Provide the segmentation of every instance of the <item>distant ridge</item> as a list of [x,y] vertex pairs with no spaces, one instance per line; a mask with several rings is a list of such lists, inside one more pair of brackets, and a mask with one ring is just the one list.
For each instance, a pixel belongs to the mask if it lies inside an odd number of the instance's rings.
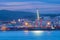
[[[5,20],[3,21],[10,20],[16,19],[14,20],[16,20],[20,18],[25,18],[31,20],[32,20],[36,19],[36,13],[29,12],[19,11],[14,11],[4,10],[0,10],[0,20]],[[40,16],[52,16],[50,17],[60,16],[60,14],[40,14]]]
[[26,18],[30,20],[33,19],[31,20],[35,19],[36,14],[35,14],[31,12],[26,12],[22,11],[24,12],[20,11],[14,11],[4,10],[0,10],[0,20],[11,20],[16,19],[14,20],[21,18]]

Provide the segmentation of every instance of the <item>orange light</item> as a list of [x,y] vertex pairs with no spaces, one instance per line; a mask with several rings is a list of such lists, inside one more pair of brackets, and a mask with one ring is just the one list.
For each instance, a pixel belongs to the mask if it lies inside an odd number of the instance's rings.
[[28,26],[30,24],[27,22],[25,22],[25,25]]
[[5,31],[6,29],[5,25],[4,27],[3,25],[1,28],[2,31]]

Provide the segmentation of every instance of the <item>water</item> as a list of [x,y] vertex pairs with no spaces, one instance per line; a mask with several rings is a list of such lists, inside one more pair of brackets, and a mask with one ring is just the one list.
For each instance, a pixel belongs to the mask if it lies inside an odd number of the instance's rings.
[[26,31],[25,32],[23,31],[6,31],[4,32],[0,32],[0,40],[46,40],[44,39],[49,40],[60,40],[60,31],[48,31],[36,32],[28,31],[30,32]]

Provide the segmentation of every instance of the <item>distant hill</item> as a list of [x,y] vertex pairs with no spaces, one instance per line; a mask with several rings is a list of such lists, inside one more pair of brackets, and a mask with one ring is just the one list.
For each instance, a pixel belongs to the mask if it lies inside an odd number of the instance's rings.
[[[20,18],[26,18],[30,20],[34,20],[36,18],[36,14],[31,12],[26,12],[18,11],[14,11],[4,10],[0,10],[0,20],[4,20],[4,21],[8,20],[12,20],[15,19],[16,20]],[[53,17],[56,16],[60,16],[60,14],[40,14],[40,16],[49,16]]]
[[36,17],[35,18],[36,14],[30,12],[26,12],[16,11],[12,11],[4,10],[0,10],[0,20],[11,20],[16,19],[14,20],[21,18],[26,18],[30,20],[32,19],[33,21]]

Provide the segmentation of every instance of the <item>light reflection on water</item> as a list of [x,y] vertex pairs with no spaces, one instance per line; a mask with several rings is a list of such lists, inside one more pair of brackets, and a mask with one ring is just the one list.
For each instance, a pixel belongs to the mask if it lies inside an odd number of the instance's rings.
[[39,40],[39,39],[43,40],[47,39],[45,40],[56,40],[60,39],[60,31],[6,31],[4,32],[0,32],[0,40],[26,40],[24,39],[29,40]]

